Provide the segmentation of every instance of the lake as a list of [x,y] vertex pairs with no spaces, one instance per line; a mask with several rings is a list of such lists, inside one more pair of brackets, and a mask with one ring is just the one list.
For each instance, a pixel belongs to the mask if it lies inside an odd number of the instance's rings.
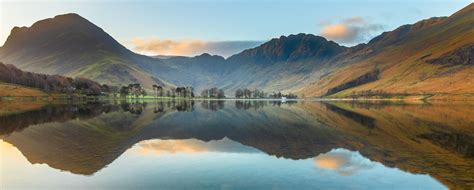
[[82,104],[27,101],[0,101],[0,189],[219,189],[474,189],[474,106],[466,103],[414,103],[319,101],[265,101],[235,100],[211,101],[203,100],[189,101],[173,101],[99,102]]

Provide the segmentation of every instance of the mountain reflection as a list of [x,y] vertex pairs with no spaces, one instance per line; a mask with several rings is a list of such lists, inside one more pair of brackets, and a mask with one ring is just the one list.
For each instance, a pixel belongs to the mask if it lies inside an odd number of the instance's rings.
[[[227,152],[263,152],[269,155],[291,159],[303,159],[314,158],[314,164],[319,168],[333,170],[343,175],[353,175],[362,170],[372,167],[372,161],[379,162],[387,167],[395,167],[407,172],[430,175],[451,188],[468,189],[474,187],[474,134],[474,109],[469,105],[420,105],[377,103],[251,101],[181,101],[133,102],[113,102],[76,105],[69,104],[65,105],[58,104],[46,105],[38,109],[12,113],[1,112],[0,121],[0,138],[16,147],[32,163],[45,163],[54,168],[78,174],[89,175],[93,174],[110,164],[132,146],[137,145],[142,153],[155,155],[185,153],[199,153],[212,151]],[[349,151],[357,151],[359,156],[369,158],[371,161],[355,158]]]

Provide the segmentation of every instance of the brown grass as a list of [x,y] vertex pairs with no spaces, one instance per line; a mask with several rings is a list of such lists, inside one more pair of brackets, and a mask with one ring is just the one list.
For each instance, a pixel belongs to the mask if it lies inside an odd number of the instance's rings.
[[22,86],[13,84],[5,83],[0,83],[0,97],[44,97],[49,95],[45,93],[40,90],[32,88]]

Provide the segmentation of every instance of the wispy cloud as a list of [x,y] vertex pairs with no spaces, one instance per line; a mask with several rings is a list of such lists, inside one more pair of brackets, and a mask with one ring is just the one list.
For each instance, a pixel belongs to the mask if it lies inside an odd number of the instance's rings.
[[245,49],[255,47],[263,43],[263,41],[208,41],[193,39],[186,40],[182,40],[162,39],[154,37],[149,37],[145,38],[134,38],[132,41],[132,45],[134,46],[134,50],[140,53],[151,55],[178,55],[191,56],[198,55],[203,53],[207,53],[220,55],[226,57],[242,51]]
[[321,23],[322,27],[320,34],[325,37],[331,40],[347,45],[354,45],[360,43],[365,42],[376,35],[382,31],[384,27],[380,24],[372,23],[361,17],[355,16],[357,17],[353,17],[347,18],[335,23],[328,21]]

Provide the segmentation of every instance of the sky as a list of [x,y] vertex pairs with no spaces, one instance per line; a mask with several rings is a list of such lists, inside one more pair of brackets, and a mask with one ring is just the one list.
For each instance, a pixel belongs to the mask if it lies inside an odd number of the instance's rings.
[[222,55],[227,57],[248,48],[255,47],[264,42],[282,35],[305,33],[320,35],[346,46],[351,46],[361,43],[365,43],[382,32],[392,30],[402,25],[416,22],[420,20],[436,16],[448,16],[472,2],[472,0],[362,0],[358,1],[340,0],[201,0],[140,0],[136,1],[126,0],[46,0],[0,0],[0,44],[4,43],[14,26],[30,26],[36,21],[67,13],[77,13],[103,29],[122,44],[133,51],[148,55],[184,55],[189,56],[198,55],[205,52]]

